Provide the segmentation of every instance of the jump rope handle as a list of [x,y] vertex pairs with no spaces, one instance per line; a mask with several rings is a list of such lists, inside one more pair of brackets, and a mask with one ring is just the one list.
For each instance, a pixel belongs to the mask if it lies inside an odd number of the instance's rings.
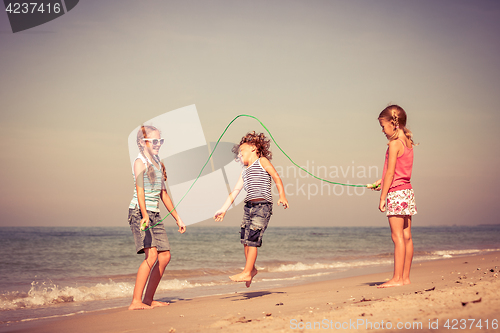
[[372,189],[376,190],[377,189],[381,186],[381,184],[377,184],[373,183],[374,184],[367,184],[366,187]]

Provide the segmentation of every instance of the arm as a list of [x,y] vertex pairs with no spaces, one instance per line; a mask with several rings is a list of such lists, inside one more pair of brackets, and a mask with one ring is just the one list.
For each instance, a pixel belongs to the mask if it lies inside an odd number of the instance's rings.
[[394,140],[389,142],[388,161],[387,165],[387,169],[384,180],[382,184],[381,194],[380,199],[379,205],[379,209],[382,213],[386,211],[386,200],[389,189],[394,177],[396,163],[399,151],[401,147],[400,146],[399,141]]
[[262,166],[270,175],[273,179],[275,183],[279,193],[279,196],[278,205],[281,204],[283,205],[285,209],[289,207],[288,201],[287,201],[285,192],[283,184],[279,175],[271,163],[267,158],[263,157],[260,160]]
[[233,190],[229,195],[221,209],[217,211],[214,215],[215,222],[216,221],[222,221],[224,217],[226,212],[234,201],[240,192],[243,187],[243,179],[241,173],[240,176]]
[[165,206],[175,220],[179,228],[178,230],[181,234],[185,232],[186,231],[186,227],[175,209],[170,197],[169,196],[165,188],[164,187],[160,193],[160,197]]
[[136,159],[134,163],[134,171],[136,187],[137,197],[142,217],[141,222],[140,220],[141,230],[146,229],[149,225],[149,216],[146,209],[145,199],[144,182],[144,174],[146,167],[140,159]]

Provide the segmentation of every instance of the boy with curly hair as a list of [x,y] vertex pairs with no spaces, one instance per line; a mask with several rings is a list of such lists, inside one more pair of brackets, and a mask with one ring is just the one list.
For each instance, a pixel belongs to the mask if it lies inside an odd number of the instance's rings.
[[289,206],[286,197],[283,184],[277,172],[271,163],[272,154],[270,150],[270,142],[263,133],[257,134],[253,131],[244,136],[239,143],[233,147],[233,151],[246,168],[242,172],[237,183],[221,209],[214,214],[215,221],[222,221],[226,212],[234,201],[243,187],[247,193],[245,199],[244,214],[241,226],[241,242],[244,246],[244,251],[246,259],[246,264],[243,272],[229,277],[236,282],[245,282],[248,288],[253,278],[258,272],[255,266],[258,251],[257,248],[261,246],[263,234],[266,229],[272,213],[271,177],[274,181],[279,193],[278,205],[282,204],[286,210]]

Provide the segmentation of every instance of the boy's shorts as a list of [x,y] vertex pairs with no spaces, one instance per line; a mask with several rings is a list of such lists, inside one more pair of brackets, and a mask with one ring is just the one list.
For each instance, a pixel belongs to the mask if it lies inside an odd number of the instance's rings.
[[387,193],[386,206],[386,216],[411,216],[417,214],[417,211],[415,202],[415,198],[413,189],[407,189],[403,190],[399,190]]
[[149,227],[159,223],[156,226],[146,231],[140,230],[140,223],[142,216],[140,209],[137,207],[133,209],[129,209],[128,221],[133,234],[137,253],[138,254],[144,253],[144,248],[149,248],[156,247],[158,252],[169,251],[170,247],[166,231],[162,222],[158,223],[161,220],[159,212],[147,211],[149,218]]
[[267,201],[261,201],[259,202],[247,202],[244,207],[244,211],[243,220],[241,226],[241,234],[240,232],[241,243],[253,247],[261,247],[263,234],[266,229],[272,214],[272,206],[273,204]]

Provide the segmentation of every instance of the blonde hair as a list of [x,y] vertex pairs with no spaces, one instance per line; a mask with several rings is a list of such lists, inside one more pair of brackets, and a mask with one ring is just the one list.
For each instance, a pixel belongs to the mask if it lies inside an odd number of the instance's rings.
[[[155,172],[153,166],[149,161],[149,160],[144,153],[144,147],[141,145],[141,141],[149,136],[154,131],[160,132],[156,127],[152,126],[146,126],[142,125],[137,134],[137,144],[140,152],[147,162],[147,171],[146,173],[148,178],[151,183],[155,183],[156,177]],[[153,158],[156,162],[160,164],[164,180],[167,181],[167,176],[165,167],[157,155],[154,155]]]
[[[391,122],[396,129],[402,129],[406,137],[408,138],[412,145],[419,145],[414,143],[413,138],[413,133],[406,127],[407,119],[407,115],[403,108],[397,105],[391,105],[387,107],[379,114],[378,119],[383,119],[387,121]],[[398,135],[398,131],[395,131],[394,135],[388,139],[393,140],[397,139]]]

